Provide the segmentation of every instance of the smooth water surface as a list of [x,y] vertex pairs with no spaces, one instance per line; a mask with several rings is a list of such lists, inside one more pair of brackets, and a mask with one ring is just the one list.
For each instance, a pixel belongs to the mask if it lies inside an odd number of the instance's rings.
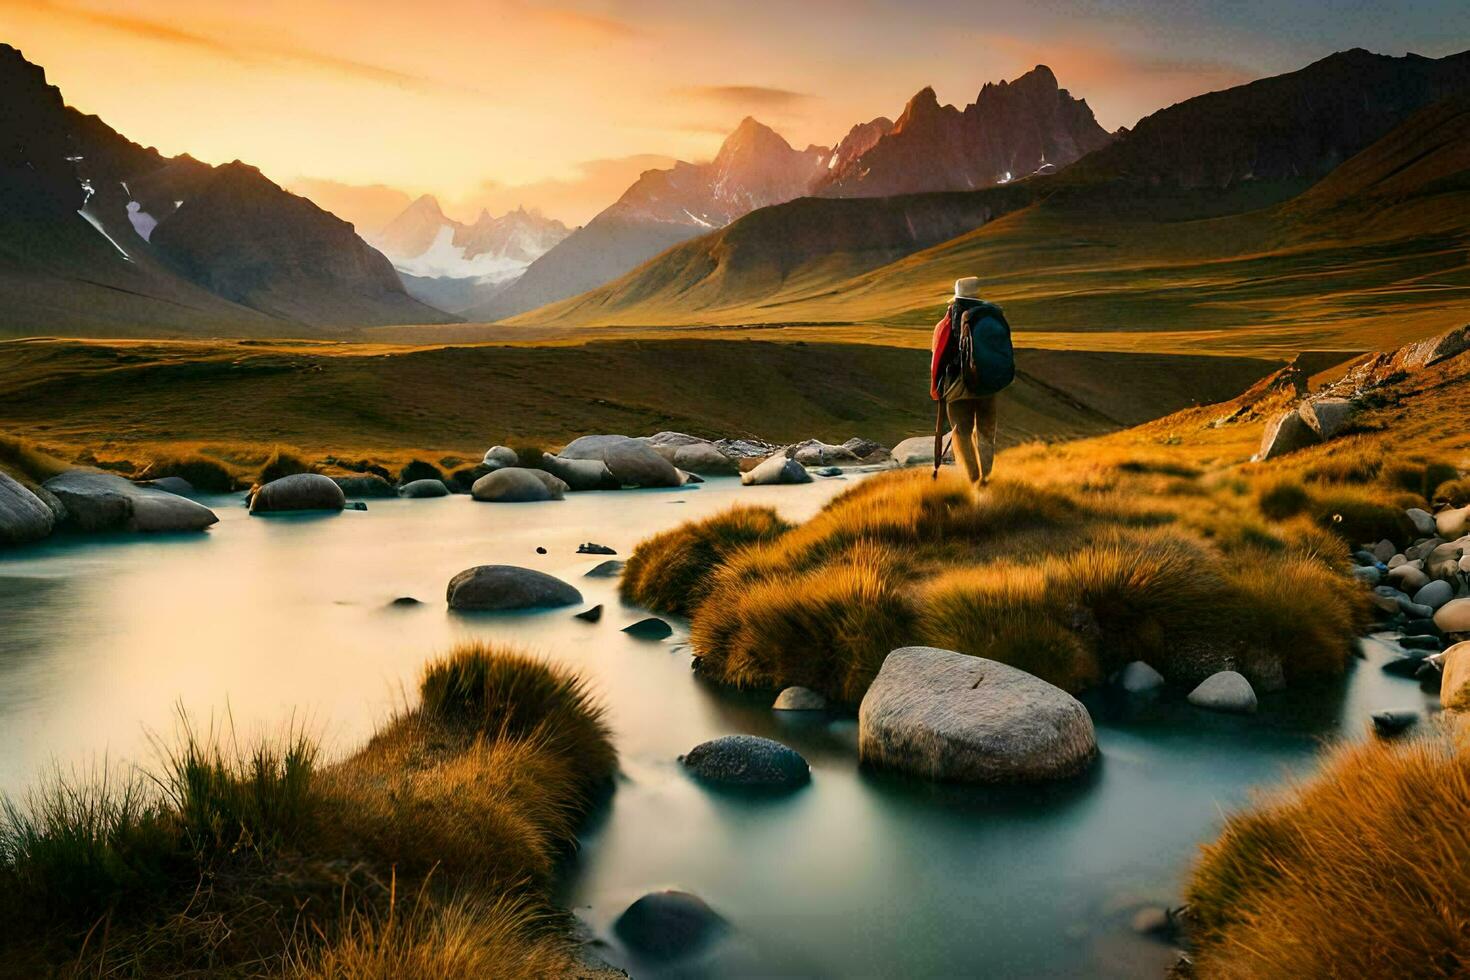
[[[1021,791],[932,786],[858,770],[855,719],[777,716],[767,698],[721,692],[692,677],[682,628],[667,642],[636,641],[619,630],[643,615],[618,603],[614,580],[580,577],[603,557],[575,555],[577,543],[593,539],[626,554],[645,535],[738,502],[774,503],[791,519],[805,519],[846,483],[836,479],[798,487],[743,488],[727,478],[681,490],[576,494],[561,502],[496,506],[466,498],[370,501],[367,512],[251,519],[235,497],[207,498],[222,520],[204,536],[60,539],[0,556],[0,790],[15,794],[53,768],[150,760],[149,732],[169,735],[180,707],[200,722],[229,715],[244,733],[304,720],[335,753],[348,753],[412,695],[421,664],[462,636],[511,640],[577,667],[608,705],[624,770],[611,803],[590,824],[561,898],[609,942],[605,955],[637,976],[1158,976],[1174,958],[1169,946],[1132,934],[1128,920],[1141,904],[1174,904],[1192,851],[1254,787],[1308,768],[1323,739],[1360,735],[1372,710],[1427,706],[1416,686],[1377,670],[1385,651],[1368,642],[1369,659],[1333,691],[1265,698],[1258,717],[1225,717],[1170,703],[1137,715],[1105,698],[1090,699],[1103,756],[1093,774],[1070,784]],[[611,936],[611,920],[637,896],[663,886],[696,891],[734,924],[730,937],[700,958],[672,965],[631,960]],[[713,792],[688,780],[675,758],[704,739],[733,732],[764,734],[794,745],[813,764],[813,784],[790,797],[753,799]],[[461,617],[446,610],[443,589],[456,571],[485,562],[519,564],[561,575],[608,612],[598,625],[574,620],[570,610]],[[400,595],[424,600],[420,606],[390,607]]]

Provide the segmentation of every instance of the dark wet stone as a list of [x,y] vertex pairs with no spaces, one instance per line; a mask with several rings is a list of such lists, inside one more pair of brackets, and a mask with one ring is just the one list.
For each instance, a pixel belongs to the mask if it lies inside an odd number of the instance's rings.
[[650,893],[639,898],[620,915],[613,925],[614,932],[629,948],[646,957],[667,960],[679,958],[698,952],[727,928],[727,922],[698,896],[683,891],[670,890]]
[[1424,659],[1428,655],[1428,651],[1416,651],[1412,650],[1406,652],[1405,656],[1395,658],[1384,663],[1382,667],[1383,671],[1392,675],[1411,678],[1415,676]]
[[538,546],[535,550],[538,555],[544,555],[548,553],[547,549],[542,546]]
[[810,780],[810,767],[804,758],[794,750],[774,740],[748,735],[741,734],[720,737],[700,744],[679,760],[700,779],[722,785],[739,787],[793,789],[807,784]]
[[600,563],[586,573],[584,577],[599,578],[615,578],[621,575],[626,563],[621,560],[609,559]]
[[667,623],[656,617],[649,617],[623,628],[622,632],[641,639],[660,640],[672,635],[673,630]]
[[1398,641],[1400,646],[1406,649],[1425,650],[1433,652],[1437,652],[1443,648],[1443,643],[1441,639],[1435,636],[1427,635],[1413,635],[1400,637]]
[[581,554],[616,555],[616,550],[610,547],[600,544],[592,542],[588,542],[579,545],[576,553]]
[[421,605],[421,601],[411,596],[401,596],[392,600],[391,605],[397,607],[408,607]]
[[1375,733],[1381,736],[1391,736],[1399,734],[1415,724],[1419,718],[1417,712],[1409,711],[1384,711],[1371,715]]
[[599,622],[602,617],[604,609],[603,605],[599,604],[576,614],[574,618],[593,623]]

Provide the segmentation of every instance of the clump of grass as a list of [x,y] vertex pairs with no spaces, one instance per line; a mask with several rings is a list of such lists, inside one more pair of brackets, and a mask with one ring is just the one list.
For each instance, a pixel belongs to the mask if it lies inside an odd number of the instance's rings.
[[198,490],[214,493],[225,493],[235,489],[237,481],[234,473],[225,463],[212,457],[197,453],[187,454],[166,454],[154,456],[137,475],[138,480],[154,480],[166,477],[183,478]]
[[1435,489],[1443,482],[1458,477],[1458,472],[1453,466],[1436,462],[1406,461],[1386,465],[1380,475],[1381,482],[1426,501],[1430,500]]
[[1346,439],[1330,443],[1324,454],[1304,468],[1303,475],[1308,482],[1336,484],[1361,484],[1373,481],[1385,464],[1385,450],[1381,444],[1360,439]]
[[1099,682],[1104,674],[1095,651],[1081,634],[1070,627],[1049,575],[1042,568],[1004,564],[956,569],[929,581],[922,591],[919,631],[925,644],[992,659],[1026,671],[1072,692]]
[[737,506],[707,519],[687,523],[641,542],[627,561],[620,583],[620,593],[625,600],[659,612],[687,616],[702,602],[712,586],[713,573],[743,547],[771,541],[791,529],[770,507]]
[[263,485],[286,476],[302,473],[315,472],[315,467],[293,452],[276,447],[261,466],[256,478],[256,482]]
[[[49,785],[24,807],[7,802],[0,810],[0,913],[9,928],[0,932],[0,975],[51,975],[67,972],[147,976],[197,974],[331,976],[464,975],[564,975],[572,966],[562,934],[549,917],[551,884],[558,861],[575,843],[576,828],[617,763],[600,710],[574,676],[514,651],[470,643],[425,670],[422,705],[397,717],[359,752],[336,764],[321,766],[315,744],[298,731],[243,747],[214,728],[202,734],[185,721],[147,782]],[[395,899],[400,878],[419,890],[417,905],[406,913]]]
[[1470,744],[1443,729],[1423,737],[1388,742],[1369,740],[1336,750],[1318,774],[1230,818],[1218,840],[1205,846],[1187,887],[1198,975],[1214,977],[1296,976],[1459,977],[1470,958],[1470,941],[1461,912],[1470,889],[1470,841],[1462,831],[1470,814]]
[[104,771],[95,778],[57,773],[19,802],[8,797],[0,802],[0,909],[6,922],[16,928],[62,922],[84,928],[112,910],[153,903],[173,886],[190,865],[174,815],[170,813],[152,783],[139,774]]
[[416,977],[476,980],[492,976],[506,980],[539,980],[544,977],[576,975],[578,966],[566,941],[550,928],[545,911],[523,897],[506,895],[489,902],[466,897],[435,903],[421,892],[410,908],[399,902],[391,902],[387,912],[356,912],[322,947],[308,946],[291,962],[286,974],[298,980],[393,980]]
[[738,687],[772,688],[794,684],[809,687],[843,703],[859,702],[888,653],[914,636],[914,610],[903,586],[903,563],[898,555],[883,546],[870,544],[852,548],[839,560],[809,571],[787,573],[746,581],[738,563],[720,573],[705,602],[698,607],[691,624],[691,637],[702,671]]
[[1434,504],[1455,507],[1460,507],[1470,504],[1470,477],[1448,479],[1438,484],[1432,493],[1431,499]]
[[1281,521],[1298,515],[1308,510],[1313,502],[1311,496],[1301,483],[1291,478],[1279,478],[1263,486],[1257,495],[1257,504],[1262,514],[1270,520]]
[[1247,645],[1246,660],[1278,659],[1285,680],[1293,685],[1341,676],[1354,656],[1356,639],[1369,623],[1369,601],[1365,590],[1316,556],[1298,551],[1285,554],[1262,554],[1233,563],[1224,573],[1234,593],[1239,616],[1234,628]]
[[439,468],[428,462],[415,458],[403,466],[399,473],[398,482],[404,484],[421,479],[431,479],[444,480],[443,473]]
[[1349,543],[1355,545],[1386,539],[1397,542],[1406,542],[1414,537],[1414,529],[1399,502],[1393,504],[1385,503],[1379,493],[1369,489],[1346,487],[1335,487],[1315,495],[1312,509],[1318,523],[1340,535]]
[[36,486],[73,466],[53,455],[31,441],[0,433],[0,468],[19,481],[30,486]]

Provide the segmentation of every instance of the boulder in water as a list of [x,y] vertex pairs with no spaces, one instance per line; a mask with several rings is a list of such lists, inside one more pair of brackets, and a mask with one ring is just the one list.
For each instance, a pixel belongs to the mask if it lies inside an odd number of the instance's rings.
[[479,478],[471,488],[471,496],[475,501],[508,503],[519,502],[534,502],[563,499],[566,488],[566,484],[551,474],[538,470],[533,470],[517,467],[507,467],[498,469]]
[[42,539],[52,533],[55,523],[55,518],[50,508],[37,495],[4,472],[0,472],[0,546],[20,545]]
[[701,743],[679,758],[685,767],[702,780],[719,785],[750,788],[793,789],[806,785],[810,780],[810,767],[804,758],[794,750],[774,740],[749,735],[739,734],[725,736]]
[[332,479],[319,474],[301,473],[285,476],[265,484],[257,489],[250,497],[250,510],[251,514],[302,511],[341,511],[346,503],[345,493]]
[[1203,680],[1188,696],[1189,703],[1208,710],[1231,713],[1254,713],[1257,709],[1257,698],[1248,680],[1237,671],[1220,671]]
[[586,542],[578,545],[577,554],[617,555],[616,549],[594,542]]
[[622,486],[631,487],[659,488],[680,486],[684,482],[677,468],[654,449],[646,444],[635,440],[628,440],[608,445],[602,456],[603,462]]
[[1390,737],[1401,733],[1416,723],[1418,719],[1418,713],[1413,711],[1381,711],[1372,715],[1371,720],[1376,734],[1383,737]]
[[151,532],[199,531],[217,523],[217,517],[211,510],[187,498],[161,490],[137,486],[117,475],[79,470],[71,470],[54,477],[44,483],[44,488],[61,501],[68,516],[67,525],[88,532],[120,530]]
[[624,560],[610,559],[598,564],[585,573],[584,577],[595,578],[615,578],[621,575],[626,564]]
[[737,475],[739,471],[738,462],[721,451],[710,442],[696,442],[675,447],[665,455],[676,468],[704,477]]
[[1127,664],[1118,674],[1118,685],[1126,694],[1138,696],[1152,695],[1157,693],[1165,686],[1165,679],[1158,671],[1144,661],[1134,661]]
[[743,485],[774,485],[811,483],[812,479],[805,466],[793,459],[776,454],[742,475],[741,480]]
[[826,709],[827,705],[825,697],[821,694],[808,688],[800,686],[792,686],[784,689],[780,692],[773,705],[773,710],[782,711],[821,711]]
[[697,953],[728,928],[725,920],[697,896],[683,891],[667,890],[646,894],[629,906],[614,922],[613,929],[623,943],[642,956],[659,960],[673,960]]
[[398,491],[399,496],[409,499],[419,499],[443,497],[450,494],[449,489],[443,480],[433,479],[420,479],[404,484]]
[[149,480],[139,481],[137,485],[147,487],[182,496],[192,496],[196,491],[195,487],[187,480],[181,477],[173,476],[166,476]]
[[930,779],[970,782],[1025,782],[1070,777],[1087,769],[1098,755],[1094,727],[1085,707],[1069,694],[1035,676],[999,662],[932,647],[904,647],[889,653],[859,708],[859,754],[864,763],[894,769]]
[[1441,656],[1442,679],[1440,693],[1440,701],[1443,708],[1463,710],[1470,706],[1470,641],[1458,643],[1448,648]]
[[543,453],[542,460],[542,469],[559,478],[568,485],[569,490],[576,492],[603,490],[616,490],[621,488],[621,484],[601,459],[572,459]]
[[526,609],[563,606],[582,602],[582,595],[574,587],[548,574],[523,567],[504,565],[483,565],[464,570],[452,578],[447,587],[446,598],[451,609],[473,611]]
[[604,609],[603,605],[599,604],[576,614],[574,618],[584,621],[594,623],[599,622],[602,617]]
[[623,628],[622,632],[639,639],[662,640],[672,635],[673,629],[664,621],[656,617],[648,617]]
[[815,439],[810,439],[787,448],[786,455],[805,466],[850,465],[858,465],[861,461],[855,453],[844,446],[828,444]]
[[369,474],[332,478],[342,490],[346,497],[364,499],[378,499],[396,497],[398,493],[394,486],[382,477]]

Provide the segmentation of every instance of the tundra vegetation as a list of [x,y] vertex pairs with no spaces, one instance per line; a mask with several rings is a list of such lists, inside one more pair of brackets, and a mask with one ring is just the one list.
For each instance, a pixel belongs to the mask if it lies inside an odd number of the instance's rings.
[[161,741],[159,765],[151,771],[78,778],[60,775],[22,800],[7,800],[0,814],[0,973],[16,976],[60,973],[104,976],[281,975],[304,977],[544,977],[578,969],[562,916],[550,905],[549,890],[556,863],[574,846],[577,826],[610,782],[617,760],[599,707],[576,676],[511,649],[466,642],[424,669],[418,706],[398,713],[366,746],[343,760],[329,763],[299,726],[278,737],[243,743],[229,729],[202,731],[184,721],[175,740]]

